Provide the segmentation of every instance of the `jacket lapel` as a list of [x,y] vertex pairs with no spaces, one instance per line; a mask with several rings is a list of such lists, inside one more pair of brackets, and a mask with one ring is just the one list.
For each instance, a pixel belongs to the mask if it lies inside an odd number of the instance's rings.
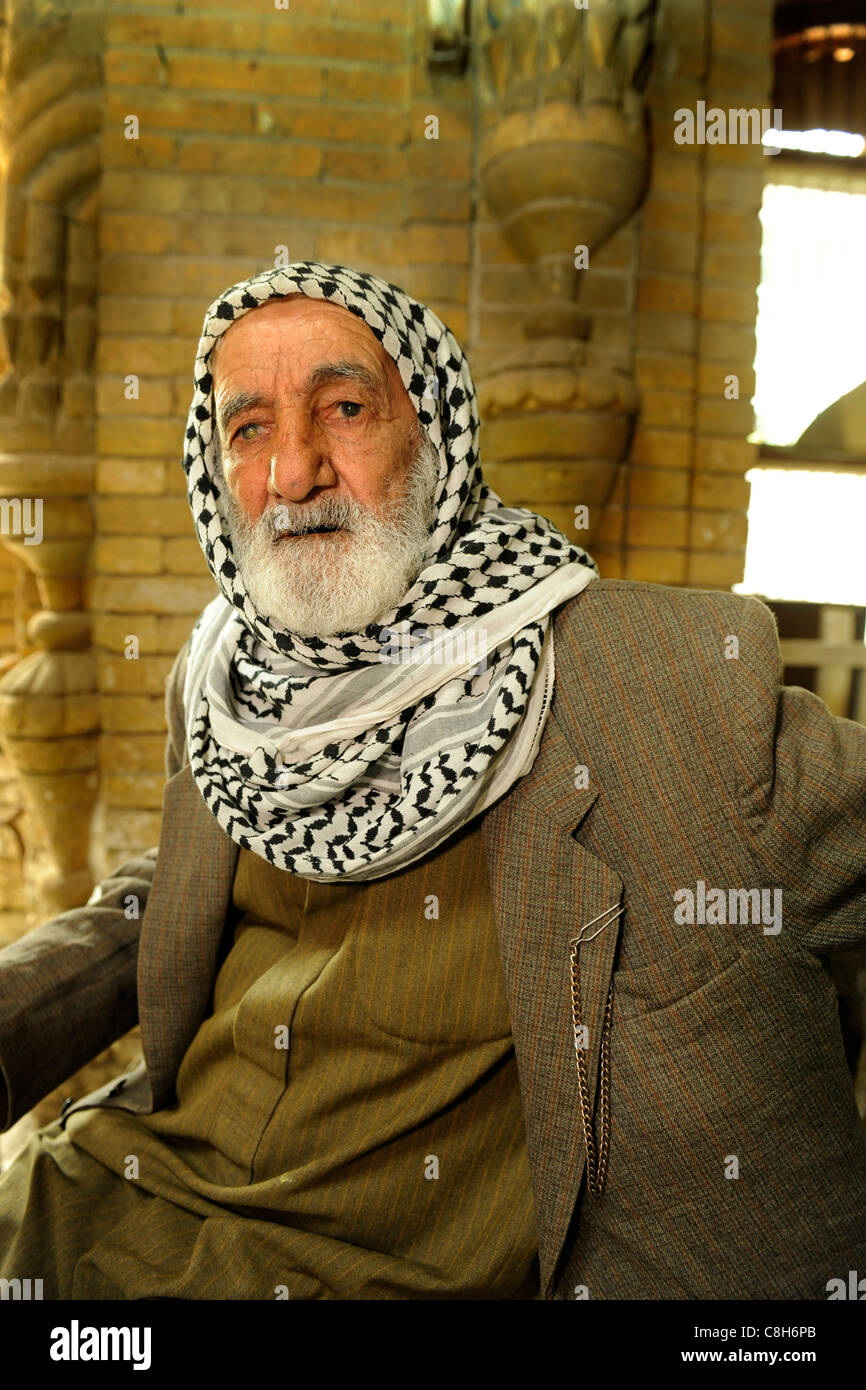
[[175,832],[161,837],[157,865],[143,920],[139,952],[138,981],[139,1015],[142,1050],[153,1092],[153,1106],[159,1109],[171,1092],[182,1058],[208,1011],[217,965],[217,957],[231,901],[232,885],[239,849],[211,815],[194,781],[189,763],[185,764],[166,784],[163,796],[163,826]]
[[[574,768],[577,760],[556,719],[554,703],[533,768],[484,818],[483,834],[519,1074],[538,1222],[542,1296],[550,1295],[587,1162],[581,1116],[571,1001],[570,942],[594,919],[585,934],[588,939],[607,919],[605,910],[620,905],[625,887],[618,875],[574,837],[599,795],[598,789],[574,789]],[[579,948],[582,1020],[588,1031],[586,1056],[591,1114],[595,1103],[603,1016],[620,930],[619,915]]]

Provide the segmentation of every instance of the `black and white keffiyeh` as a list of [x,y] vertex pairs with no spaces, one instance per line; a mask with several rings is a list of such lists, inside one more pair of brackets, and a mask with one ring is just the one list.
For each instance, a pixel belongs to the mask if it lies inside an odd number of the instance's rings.
[[[192,634],[184,694],[191,773],[209,809],[232,840],[285,870],[320,881],[377,879],[412,863],[502,796],[533,764],[550,704],[554,675],[550,611],[583,588],[599,573],[592,559],[546,519],[522,508],[509,508],[484,484],[479,464],[477,405],[468,365],[455,337],[431,310],[385,280],[350,268],[302,261],[262,273],[229,288],[208,308],[198,349],[183,463],[197,535],[221,594],[204,609]],[[439,461],[434,518],[422,567],[400,604],[364,631],[320,638],[299,636],[261,617],[246,592],[235,563],[214,452],[216,420],[209,358],[217,339],[234,321],[270,299],[296,293],[336,303],[362,319],[391,357]],[[420,660],[414,634],[427,634]]]

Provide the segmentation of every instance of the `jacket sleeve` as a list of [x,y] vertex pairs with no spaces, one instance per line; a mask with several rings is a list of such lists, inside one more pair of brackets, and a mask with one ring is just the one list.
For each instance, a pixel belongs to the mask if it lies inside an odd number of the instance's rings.
[[[158,847],[153,847],[127,861],[96,886],[85,906],[62,913],[0,951],[0,1133],[9,1128],[46,1095],[137,1023],[137,965],[140,928],[157,862]],[[179,654],[166,681],[167,738],[165,759],[168,778],[179,770],[184,756],[182,685],[188,643]]]
[[782,931],[788,941],[814,953],[850,952],[866,947],[866,726],[831,714],[821,699],[805,689],[780,685],[780,657],[775,617],[764,603],[752,598],[745,601],[738,660],[730,662],[729,708],[734,764],[758,863],[765,878],[761,886],[781,889]]

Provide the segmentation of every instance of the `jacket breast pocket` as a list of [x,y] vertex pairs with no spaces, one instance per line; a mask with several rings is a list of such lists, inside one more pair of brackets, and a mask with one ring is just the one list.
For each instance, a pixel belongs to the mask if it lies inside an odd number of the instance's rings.
[[620,1014],[651,1013],[670,1006],[709,985],[734,966],[740,957],[740,947],[736,938],[722,929],[721,933],[710,928],[704,935],[692,939],[656,961],[636,969],[618,970],[613,974],[614,992]]

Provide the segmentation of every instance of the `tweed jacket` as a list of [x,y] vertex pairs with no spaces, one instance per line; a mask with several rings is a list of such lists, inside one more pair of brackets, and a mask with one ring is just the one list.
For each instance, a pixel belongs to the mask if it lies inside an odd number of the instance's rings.
[[[597,580],[555,612],[555,694],[535,765],[483,818],[483,838],[516,1054],[538,1226],[541,1290],[544,1298],[825,1298],[828,1280],[866,1269],[866,1149],[841,1031],[838,979],[862,979],[866,940],[866,727],[831,715],[815,694],[781,685],[776,620],[758,599],[617,580]],[[179,1063],[209,1009],[215,975],[231,943],[228,922],[237,849],[205,807],[186,760],[182,699],[185,647],[167,680],[168,737],[161,841],[101,882],[85,907],[62,914],[0,952],[0,1125],[5,1128],[138,1020],[143,1058],[137,1067],[71,1106],[115,1106],[143,1113],[172,1104]],[[607,1168],[599,1195],[587,1189],[587,1151],[607,1146]],[[608,1070],[608,1114],[599,1099]],[[594,1111],[594,1134],[581,1118]]]

